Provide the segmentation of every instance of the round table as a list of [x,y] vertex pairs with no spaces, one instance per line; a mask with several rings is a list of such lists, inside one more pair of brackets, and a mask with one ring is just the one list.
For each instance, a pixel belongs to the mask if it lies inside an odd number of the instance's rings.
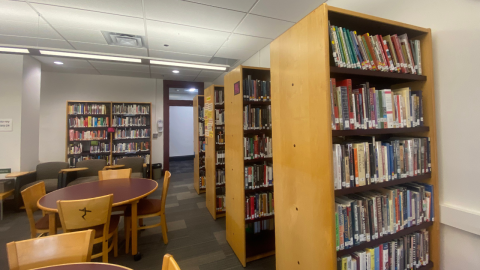
[[129,268],[123,266],[111,264],[103,263],[95,263],[88,262],[84,263],[78,263],[66,264],[50,266],[39,268],[35,268],[38,270],[122,270],[126,269],[131,270],[133,269]]
[[[145,197],[154,192],[158,187],[158,182],[149,179],[139,178],[124,178],[120,179],[113,179],[80,184],[66,187],[52,192],[45,195],[37,201],[37,206],[42,210],[48,212],[49,216],[49,234],[52,235],[56,234],[55,216],[58,211],[56,202],[59,200],[75,200],[86,199],[113,194],[113,207],[129,204],[131,205],[131,210],[132,220],[136,220],[137,216],[137,204],[140,199]],[[132,254],[137,255],[137,222],[132,222]]]

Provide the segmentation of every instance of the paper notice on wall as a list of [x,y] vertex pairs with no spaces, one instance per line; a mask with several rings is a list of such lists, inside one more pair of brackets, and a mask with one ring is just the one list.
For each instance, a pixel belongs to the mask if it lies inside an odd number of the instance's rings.
[[11,132],[13,129],[13,120],[11,119],[0,119],[0,132]]
[[213,138],[214,133],[213,128],[213,117],[214,119],[213,111],[214,109],[213,100],[212,96],[207,96],[205,100],[205,136],[208,137]]

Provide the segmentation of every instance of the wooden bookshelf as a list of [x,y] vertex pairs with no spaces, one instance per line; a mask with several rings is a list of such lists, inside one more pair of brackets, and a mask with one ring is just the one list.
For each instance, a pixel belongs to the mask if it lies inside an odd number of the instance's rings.
[[209,102],[213,104],[213,110],[212,114],[213,118],[213,124],[212,128],[213,136],[206,136],[206,156],[205,160],[206,168],[206,204],[207,208],[214,219],[215,220],[221,217],[225,217],[225,211],[217,210],[217,195],[225,195],[225,192],[221,192],[225,189],[225,184],[217,185],[216,182],[217,170],[226,168],[223,166],[216,165],[216,152],[219,150],[225,150],[225,144],[218,144],[217,137],[218,132],[225,132],[224,125],[217,125],[215,119],[215,109],[224,109],[224,104],[217,104],[215,97],[215,91],[220,91],[224,92],[224,87],[219,85],[213,85],[204,90],[205,103]]
[[193,98],[194,126],[194,155],[195,153],[194,162],[194,187],[197,193],[198,194],[205,193],[206,191],[205,187],[201,188],[199,180],[200,176],[205,176],[205,163],[200,161],[205,159],[205,152],[200,152],[200,144],[205,138],[205,136],[200,136],[203,135],[199,133],[199,123],[204,124],[203,115],[199,116],[199,111],[204,105],[204,95],[198,95]]
[[[226,162],[225,166],[228,179],[226,182],[226,202],[227,206],[226,219],[226,237],[229,244],[244,267],[248,262],[270,256],[275,254],[275,231],[271,230],[266,230],[256,234],[246,232],[247,224],[255,221],[245,220],[245,196],[249,191],[245,190],[244,177],[244,169],[246,164],[263,163],[263,161],[273,161],[269,159],[244,160],[243,140],[244,136],[249,136],[250,131],[245,132],[243,126],[243,113],[244,105],[253,104],[262,106],[271,104],[268,102],[243,101],[243,80],[249,75],[254,79],[270,81],[270,70],[266,68],[260,68],[243,66],[239,66],[225,76],[225,138]],[[239,83],[239,93],[234,94],[234,84]],[[267,130],[254,130],[259,134],[262,132],[270,132]],[[267,218],[273,219],[274,215]]]
[[[377,185],[334,191],[333,176],[332,142],[335,136],[370,136],[388,134],[431,137],[431,173],[413,178],[400,179],[395,181],[420,181],[434,186],[434,199],[435,221],[427,223],[401,231],[402,235],[412,229],[428,228],[430,243],[429,251],[430,263],[420,269],[440,269],[439,202],[435,108],[431,30],[372,16],[333,7],[323,4],[292,27],[271,43],[273,142],[275,186],[275,197],[276,261],[277,269],[336,269],[337,257],[335,235],[335,195],[375,189]],[[422,90],[424,127],[406,129],[331,131],[330,78],[351,78],[354,85],[367,81],[376,87],[395,88],[408,86],[415,90]],[[331,57],[328,24],[329,19],[332,25],[336,25],[363,33],[386,35],[407,33],[409,38],[421,40],[421,49],[423,76],[416,75],[357,70],[335,67]],[[377,244],[387,242],[387,238],[380,238]],[[353,250],[342,252],[347,255]],[[233,80],[225,85],[234,84]]]

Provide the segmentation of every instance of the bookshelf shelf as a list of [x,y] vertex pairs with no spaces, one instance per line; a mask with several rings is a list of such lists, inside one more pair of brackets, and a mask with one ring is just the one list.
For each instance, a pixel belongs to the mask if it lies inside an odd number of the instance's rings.
[[247,224],[252,223],[259,221],[267,220],[269,219],[273,219],[274,217],[274,215],[270,215],[272,216],[266,216],[253,219],[247,220],[245,220],[246,225]]
[[262,187],[254,189],[245,189],[245,194],[253,194],[261,192],[266,192],[271,191],[273,190],[273,186],[268,186],[270,187]]
[[111,141],[108,139],[93,139],[91,140],[67,140],[67,141],[72,143],[77,142],[86,142],[97,141],[101,142],[102,141]]
[[405,229],[393,234],[385,235],[384,236],[369,242],[365,242],[351,248],[337,251],[337,256],[340,257],[359,251],[364,250],[367,248],[369,248],[377,246],[380,244],[388,242],[406,235],[413,233],[422,229],[426,229],[433,225],[433,222],[423,222],[422,224],[413,226]]
[[200,117],[200,110],[203,115],[204,99],[204,95],[196,95],[193,100],[193,108],[194,116],[193,114],[194,124],[194,155],[195,153],[194,162],[194,187],[197,193],[198,194],[205,193],[205,188],[200,186],[200,177],[205,177],[205,170],[204,166],[205,158],[205,153],[200,151],[201,145],[205,139],[205,136],[201,135],[199,128],[201,124],[204,131],[204,124],[203,118]]
[[69,129],[77,129],[81,130],[92,129],[106,129],[109,127],[69,127]]
[[417,270],[426,270],[433,269],[434,265],[434,264],[431,260],[427,265],[417,268]]
[[271,105],[271,101],[256,101],[250,100],[246,100],[242,103],[245,105],[259,105],[263,106],[267,105]]
[[265,158],[261,158],[246,160],[244,160],[244,164],[246,165],[247,164],[252,164],[260,162],[272,162],[273,160],[273,158],[269,157]]
[[255,135],[266,134],[270,134],[272,133],[272,129],[258,129],[260,130],[256,129],[258,130],[244,130],[244,134],[247,135]]
[[376,189],[391,186],[407,183],[427,180],[431,178],[431,173],[425,173],[425,174],[404,178],[394,180],[375,184],[357,187],[343,189],[339,190],[335,190],[335,196],[341,196],[349,194],[357,193]]
[[[109,114],[68,114],[69,117],[82,116],[101,117],[108,117],[111,115]],[[101,104],[103,103],[90,102],[86,102],[89,103]],[[74,103],[86,103],[84,102],[71,102]]]
[[428,132],[430,127],[426,126],[419,126],[421,127],[407,128],[402,128],[380,129],[369,129],[347,130],[332,130],[332,136],[336,137],[341,136],[348,136],[371,135],[379,135],[388,134],[413,133]]
[[[429,236],[429,256],[431,263],[419,269],[440,269],[440,224],[438,175],[434,77],[432,43],[432,33],[429,29],[346,10],[322,4],[271,43],[272,105],[273,144],[275,189],[274,195],[275,199],[276,265],[279,270],[299,268],[310,269],[337,269],[337,257],[377,245],[421,229],[427,229]],[[345,251],[336,252],[335,197],[413,181],[419,181],[433,186],[434,198],[433,203],[435,221],[408,228],[396,234],[387,236],[355,247]],[[340,136],[385,135],[390,134],[413,136],[430,137],[431,173],[367,186],[334,191],[332,145]],[[338,80],[351,79],[354,86],[368,82],[370,86],[379,89],[393,89],[409,87],[414,91],[421,91],[424,123],[422,127],[403,129],[348,130],[344,131],[332,130],[331,123],[330,77]],[[335,67],[332,55],[328,23],[356,31],[361,35],[368,33],[381,36],[406,33],[410,39],[420,40],[421,46],[422,76],[416,75],[342,68]]]
[[225,150],[225,144],[219,144],[217,135],[220,131],[224,133],[224,125],[218,125],[216,119],[216,113],[215,109],[220,110],[225,109],[225,105],[215,105],[216,99],[220,99],[220,95],[224,98],[224,86],[220,85],[213,85],[205,89],[204,94],[212,109],[213,124],[212,131],[214,135],[206,138],[207,143],[206,148],[206,157],[205,161],[206,165],[206,179],[207,184],[206,191],[206,206],[214,220],[221,217],[225,217],[226,213],[225,211],[217,211],[217,195],[224,195],[226,191],[226,184],[217,185],[217,171],[221,170],[225,170],[225,164],[216,164],[217,160],[217,150]]

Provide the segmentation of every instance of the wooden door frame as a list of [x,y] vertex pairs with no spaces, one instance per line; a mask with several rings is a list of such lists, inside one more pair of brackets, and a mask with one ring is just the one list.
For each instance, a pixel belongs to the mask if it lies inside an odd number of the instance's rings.
[[169,110],[170,106],[193,106],[193,101],[183,100],[169,100],[169,88],[194,88],[198,89],[198,95],[203,95],[204,91],[204,82],[193,82],[181,81],[163,80],[163,125],[164,133],[163,139],[164,147],[163,169],[164,171],[169,170],[169,155],[170,151],[169,146]]

